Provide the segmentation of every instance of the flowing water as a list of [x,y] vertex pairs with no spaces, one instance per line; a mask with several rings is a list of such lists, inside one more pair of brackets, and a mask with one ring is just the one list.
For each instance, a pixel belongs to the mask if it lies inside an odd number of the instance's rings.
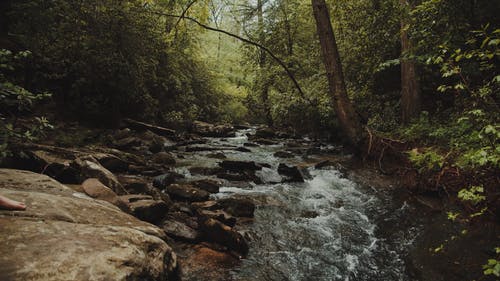
[[[396,202],[388,193],[355,183],[334,168],[318,169],[311,167],[305,168],[306,179],[304,183],[281,183],[281,177],[277,172],[278,163],[286,163],[295,165],[306,162],[300,155],[289,159],[281,159],[273,156],[274,152],[284,149],[284,143],[273,145],[262,145],[258,147],[251,147],[252,153],[229,150],[224,150],[225,155],[232,160],[246,160],[270,164],[271,168],[265,168],[257,173],[264,183],[244,185],[226,182],[215,197],[219,198],[229,196],[246,196],[254,198],[257,203],[254,222],[240,228],[249,241],[251,252],[238,267],[232,269],[229,276],[233,280],[405,280],[412,280],[407,274],[404,258],[418,231],[418,227],[399,226],[400,218],[405,216],[408,206],[402,202]],[[252,129],[239,131],[236,137],[224,139],[210,139],[209,146],[214,147],[242,146],[248,139],[246,135],[254,133]],[[185,165],[202,164],[209,167],[215,166],[217,161],[206,157],[209,152],[186,153]],[[185,168],[179,168],[180,172],[192,177]],[[332,147],[321,147],[326,151]],[[311,144],[305,139],[303,144]]]

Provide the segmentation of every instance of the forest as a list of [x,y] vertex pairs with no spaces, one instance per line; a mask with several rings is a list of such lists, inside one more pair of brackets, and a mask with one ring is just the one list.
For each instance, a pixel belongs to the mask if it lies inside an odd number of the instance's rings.
[[[157,192],[137,192],[169,206],[165,210],[147,209],[153,213],[163,212],[161,219],[145,219],[130,206],[127,213],[166,229],[169,219],[196,233],[196,244],[187,250],[185,235],[165,233],[177,242],[166,241],[178,255],[179,268],[162,277],[141,274],[97,280],[289,280],[493,280],[500,277],[500,48],[500,1],[482,0],[156,0],[16,0],[0,1],[0,167],[43,173],[65,184],[85,185],[87,178],[96,178],[120,197],[134,194],[122,178],[136,176],[154,185],[158,176],[168,174],[169,182]],[[342,183],[343,178],[334,180],[317,165],[326,163],[339,174],[361,173],[364,184],[346,175],[352,183],[374,187],[380,176],[397,186],[376,200],[390,200],[384,211],[367,209],[366,214],[375,227],[374,240],[387,242],[387,249],[404,244],[396,232],[418,237],[399,252],[401,263],[386,264],[356,252],[327,252],[317,268],[304,262],[313,256],[292,256],[305,263],[288,268],[282,257],[268,255],[295,247],[314,248],[312,240],[329,246],[319,230],[306,242],[293,240],[294,234],[278,238],[270,233],[284,231],[264,227],[274,224],[269,215],[293,222],[293,212],[315,214],[299,218],[315,219],[332,216],[333,200],[327,209],[288,212],[271,211],[270,199],[254,199],[253,227],[228,210],[223,211],[239,219],[235,227],[224,214],[213,219],[223,225],[215,231],[209,223],[216,211],[199,202],[209,201],[182,197],[170,187],[185,184],[177,176],[200,181],[193,168],[205,168],[201,174],[220,181],[221,190],[236,188],[234,182],[251,182],[254,191],[261,187],[286,185],[298,178],[313,190],[318,181]],[[89,155],[117,176],[116,185],[85,171],[82,155]],[[351,199],[351,185],[342,189],[342,211],[371,193],[370,188]],[[127,169],[108,168],[97,155],[111,155],[127,162]],[[0,262],[0,277],[22,280],[28,276],[10,271],[8,262]],[[239,265],[228,267],[221,253],[234,251],[244,259]],[[260,234],[269,232],[273,245],[240,233]],[[408,202],[418,206],[395,219],[397,209]],[[211,253],[200,251],[200,240],[224,246],[227,251],[204,245]],[[388,259],[390,251],[379,245],[373,256]],[[224,261],[205,267],[197,265],[207,257]],[[52,279],[41,268],[39,280],[64,280],[64,274]],[[207,171],[214,158],[224,171]],[[235,228],[220,241],[215,236],[225,228]],[[367,250],[371,245],[354,239],[348,242]],[[8,223],[9,214],[0,212],[0,224]],[[343,232],[339,222],[326,231]],[[212,192],[210,199],[225,200],[220,193]],[[343,265],[329,260],[339,253]],[[389,215],[397,227],[381,221]],[[280,240],[294,241],[280,248]],[[124,139],[116,136],[132,129]],[[409,232],[419,227],[421,236]],[[297,236],[316,228],[309,226]],[[205,188],[189,182],[196,190]],[[389,273],[379,268],[396,268]],[[11,192],[0,189],[0,196]],[[352,229],[345,236],[354,238]],[[295,201],[283,201],[287,207]]]

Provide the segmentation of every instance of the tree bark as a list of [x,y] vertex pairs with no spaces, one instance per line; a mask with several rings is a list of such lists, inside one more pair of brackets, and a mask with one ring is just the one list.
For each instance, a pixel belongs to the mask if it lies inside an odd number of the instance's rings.
[[348,96],[346,86],[344,80],[341,62],[332,26],[330,21],[330,17],[327,6],[324,0],[312,0],[312,4],[322,53],[328,81],[330,98],[341,127],[348,138],[349,142],[355,146],[360,145],[363,139],[363,132],[361,124]]
[[[412,50],[412,44],[409,38],[406,16],[407,12],[403,12],[401,20],[401,95],[402,122],[406,124],[414,118],[419,116],[421,109],[420,87],[417,75],[417,69],[415,61],[411,58],[409,56]],[[412,4],[408,2],[413,0],[400,0],[400,4],[403,10],[406,11],[412,7]]]

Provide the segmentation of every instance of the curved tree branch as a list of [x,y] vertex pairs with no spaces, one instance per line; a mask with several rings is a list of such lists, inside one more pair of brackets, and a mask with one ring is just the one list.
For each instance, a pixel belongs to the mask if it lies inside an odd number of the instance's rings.
[[205,29],[221,33],[237,39],[241,41],[259,48],[263,50],[271,56],[285,71],[288,76],[292,81],[294,85],[301,97],[303,99],[309,103],[310,105],[314,106],[315,103],[308,99],[299,84],[295,77],[291,71],[282,60],[275,55],[266,47],[260,44],[255,42],[224,30],[212,27],[202,23],[195,19],[188,16],[182,15],[176,15],[163,13],[155,11],[152,11],[153,13],[161,16],[172,17],[180,19],[185,19],[190,21]]

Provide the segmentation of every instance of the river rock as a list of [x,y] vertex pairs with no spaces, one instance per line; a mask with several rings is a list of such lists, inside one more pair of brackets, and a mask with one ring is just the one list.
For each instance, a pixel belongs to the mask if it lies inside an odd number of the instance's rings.
[[163,229],[167,235],[177,240],[189,242],[194,242],[198,241],[200,235],[196,230],[183,223],[179,221],[168,219],[161,224]]
[[247,152],[251,152],[253,151],[249,149],[244,147],[239,147],[234,150],[241,152],[244,152],[249,153]]
[[217,205],[225,211],[230,214],[237,217],[254,217],[255,205],[252,200],[246,198],[230,197],[229,198],[225,198],[217,200]]
[[198,167],[194,166],[196,167],[189,167],[188,169],[191,174],[206,175],[206,176],[215,175],[224,171],[222,168],[218,167]]
[[262,169],[262,167],[257,165],[254,161],[239,161],[225,160],[220,163],[219,162],[219,166],[228,171],[241,172],[239,171],[245,170],[254,171]]
[[276,157],[281,158],[292,158],[295,156],[291,153],[286,151],[279,151],[272,154]]
[[198,121],[194,121],[192,127],[192,131],[197,134],[201,136],[208,137],[231,137],[235,136],[234,129],[232,126],[228,125],[214,125],[209,123]]
[[245,240],[241,234],[235,231],[230,227],[216,220],[211,218],[207,219],[201,218],[199,223],[199,227],[204,239],[208,241],[217,243],[237,252],[245,256],[248,254],[249,247]]
[[230,181],[237,182],[245,182],[252,181],[256,183],[257,184],[261,184],[262,180],[258,177],[256,176],[254,171],[250,171],[246,170],[248,171],[234,172],[226,172],[218,173],[217,176],[218,178],[223,179]]
[[133,215],[142,220],[152,223],[157,223],[161,221],[164,217],[168,210],[168,206],[165,201],[159,200],[154,200],[151,196],[147,195],[125,195],[120,197],[121,200],[127,203]]
[[207,219],[209,218],[214,219],[228,226],[233,227],[235,226],[236,222],[236,218],[221,210],[214,210],[214,211],[202,209],[198,209],[197,212],[197,216],[206,218]]
[[283,182],[304,182],[304,178],[302,174],[299,169],[295,166],[289,166],[285,164],[281,163],[278,168],[278,173],[283,176],[285,177]]
[[275,145],[278,143],[275,141],[263,138],[258,138],[253,140],[254,142],[262,145]]
[[105,153],[95,153],[91,155],[99,162],[100,165],[112,172],[116,173],[117,172],[124,172],[128,171],[129,165],[130,164],[117,156],[111,154]]
[[163,174],[159,176],[156,176],[153,180],[153,186],[160,189],[164,189],[169,185],[179,180],[184,178],[184,175],[171,171],[168,172]]
[[28,169],[37,172],[42,172],[59,181],[70,184],[76,184],[80,182],[81,175],[79,169],[77,169],[71,165],[76,157],[75,155],[63,155],[61,154],[43,150],[27,151],[28,159],[21,159],[18,163],[23,163],[15,168]]
[[220,159],[225,159],[227,158],[225,154],[221,152],[216,152],[218,153],[210,153],[205,156],[209,158]]
[[129,150],[135,147],[137,147],[141,145],[142,144],[142,140],[140,138],[132,136],[131,136],[129,137],[128,137],[117,140],[114,141],[113,144],[116,148],[120,149]]
[[210,193],[204,190],[198,189],[191,185],[183,184],[171,184],[166,189],[167,193],[174,199],[185,201],[193,202],[200,201],[204,201],[208,200]]
[[176,164],[176,162],[175,157],[171,154],[167,152],[160,152],[153,155],[152,160],[154,163],[172,166]]
[[244,146],[251,147],[259,147],[259,145],[254,143],[248,142],[244,143]]
[[107,202],[93,199],[82,194],[75,196],[75,192],[47,176],[25,171],[0,169],[0,194],[26,203],[27,207],[25,211],[0,211],[0,250],[2,254],[0,261],[0,280],[124,280],[166,280],[175,274],[177,266],[177,256],[164,241],[166,237],[164,231],[155,226],[137,219],[125,213]]
[[115,192],[108,187],[101,183],[98,179],[94,178],[86,179],[82,184],[82,188],[86,194],[93,198],[100,200],[106,201],[118,207],[125,212],[129,212],[130,208],[128,206],[125,201],[121,200]]
[[222,183],[216,180],[210,179],[200,179],[202,180],[198,180],[189,182],[189,184],[190,184],[200,189],[207,191],[211,193],[218,193],[219,191],[219,189],[222,184]]
[[264,139],[270,138],[274,138],[276,135],[274,130],[270,128],[261,128],[257,130],[256,129],[255,137],[260,138],[266,138]]
[[122,195],[127,193],[123,187],[118,181],[115,175],[98,163],[98,162],[94,157],[90,156],[84,156],[86,157],[81,157],[75,160],[75,164],[80,168],[82,174],[88,178],[96,178],[102,183],[106,186],[110,188],[119,195]]

